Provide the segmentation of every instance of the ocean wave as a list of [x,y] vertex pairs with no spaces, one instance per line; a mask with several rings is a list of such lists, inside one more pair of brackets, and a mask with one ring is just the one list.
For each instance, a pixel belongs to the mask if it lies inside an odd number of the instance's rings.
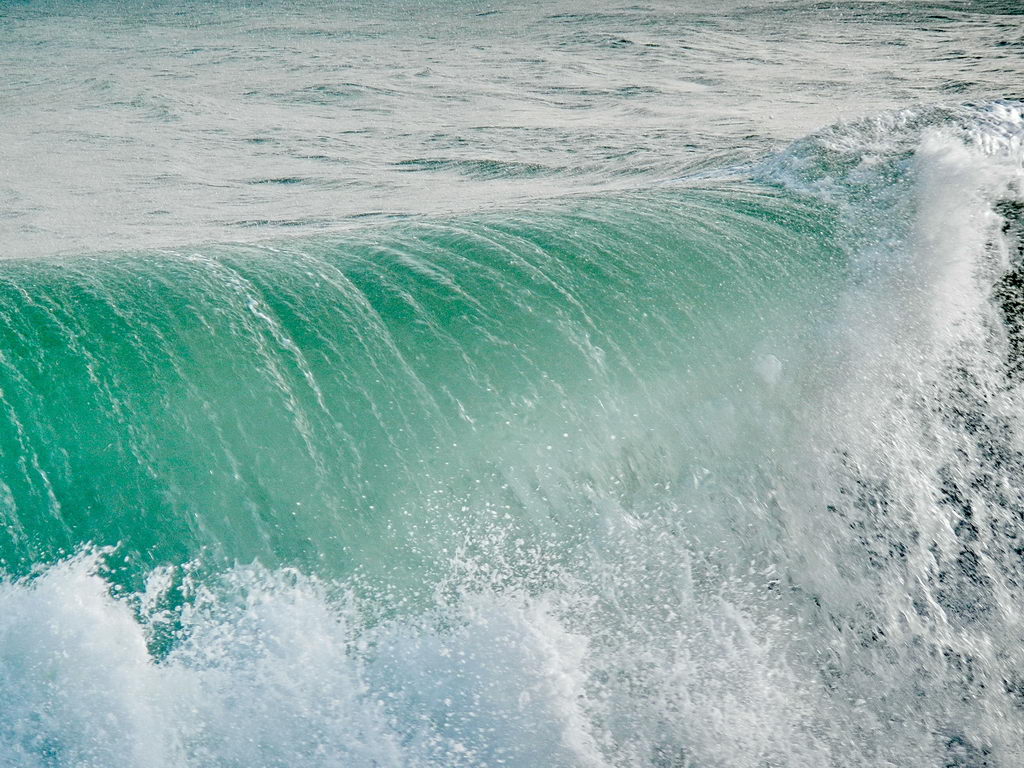
[[0,424],[5,581],[0,586],[0,743],[14,765],[694,766],[1019,765],[1024,704],[1024,644],[1017,612],[1024,580],[1024,446],[1021,435],[1021,106],[1006,102],[891,115],[834,127],[797,143],[739,181],[697,181],[627,194],[590,196],[466,217],[377,224],[341,236],[69,259],[0,262]]

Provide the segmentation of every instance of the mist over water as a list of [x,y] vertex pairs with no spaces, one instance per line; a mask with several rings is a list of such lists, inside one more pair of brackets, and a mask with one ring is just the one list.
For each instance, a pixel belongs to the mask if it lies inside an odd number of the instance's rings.
[[913,766],[1011,768],[1024,762],[1024,401],[1024,123],[1021,10],[1012,3],[727,3],[712,12],[683,3],[587,8],[537,1],[515,9],[468,4],[51,3],[0,7],[3,141],[0,153],[0,463],[0,766],[652,766],[671,768]]

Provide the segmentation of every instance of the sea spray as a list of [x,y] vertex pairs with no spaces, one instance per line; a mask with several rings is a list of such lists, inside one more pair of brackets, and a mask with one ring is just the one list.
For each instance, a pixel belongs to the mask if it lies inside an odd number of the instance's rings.
[[[1015,261],[1013,201],[1020,199],[1020,107],[1010,103],[882,117],[809,136],[754,172],[758,182],[700,183],[475,218],[377,228],[339,240],[286,242],[259,248],[223,246],[155,254],[4,264],[5,315],[4,395],[9,577],[0,587],[1,744],[14,765],[158,765],[629,766],[1015,765],[1021,760],[1021,488],[1024,463],[1005,280]],[[133,481],[114,485],[103,456]],[[85,541],[115,549],[72,552]]]

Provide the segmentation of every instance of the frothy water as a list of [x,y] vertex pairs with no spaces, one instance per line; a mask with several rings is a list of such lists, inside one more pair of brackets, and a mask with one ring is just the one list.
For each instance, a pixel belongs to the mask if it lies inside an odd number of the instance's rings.
[[[975,102],[881,110],[903,92],[856,90],[869,48],[842,38],[857,53],[835,94],[857,91],[866,116],[811,132],[791,93],[783,129],[714,128],[736,108],[703,104],[679,128],[706,127],[692,163],[653,138],[632,161],[584,137],[600,119],[556,120],[597,163],[574,174],[539,166],[533,154],[570,152],[516,138],[487,144],[523,165],[484,164],[472,140],[451,155],[421,152],[426,133],[402,135],[383,158],[399,164],[353,198],[311,195],[288,152],[253,150],[247,175],[277,180],[259,204],[278,212],[294,186],[296,209],[317,217],[329,197],[328,233],[298,226],[294,236],[243,244],[223,217],[232,203],[199,194],[186,212],[177,181],[116,184],[86,227],[38,224],[62,199],[6,211],[13,249],[0,275],[0,766],[655,766],[662,768],[921,766],[1008,768],[1024,762],[1024,486],[1024,401],[1024,105],[974,87]],[[401,106],[435,120],[439,72],[476,72],[462,95],[480,108],[500,82],[518,126],[529,127],[525,103],[540,98],[540,110],[633,103],[632,119],[646,132],[671,80],[669,42],[700,28],[702,44],[678,60],[706,61],[709,46],[754,39],[754,9],[732,8],[718,16],[660,8],[553,14],[533,4],[517,16],[475,7],[446,27],[433,7],[229,14],[225,7],[137,10],[4,9],[14,57],[28,57],[33,35],[63,16],[87,15],[79,52],[146,32],[123,51],[152,65],[133,82],[177,72],[147,47],[193,36],[205,40],[196,77],[228,88],[225,71],[252,73],[255,39],[282,59],[260,84],[259,111],[226,113],[217,162],[229,163],[241,124],[278,115],[302,116],[279,137],[307,145],[310,114],[354,94],[310,89],[303,73],[341,37],[361,52],[386,33],[404,54],[391,81],[429,64],[423,88],[373,93],[353,74],[373,134]],[[537,23],[562,41],[537,68],[565,76],[585,53],[588,76],[608,85],[612,52],[648,45],[658,95],[576,92],[540,97],[513,71],[501,80],[503,29]],[[783,21],[849,24],[873,38],[895,21],[878,9],[789,5],[767,12],[767,50],[795,54],[804,38]],[[904,56],[916,57],[955,27],[967,41],[1009,36],[1010,15],[959,8],[913,12]],[[340,222],[404,173],[432,181],[394,204],[419,215],[338,228]],[[106,211],[147,185],[167,196],[168,226],[133,232],[140,206],[115,225]],[[747,62],[788,84],[836,43],[823,42],[776,70],[764,50]],[[486,205],[409,202],[460,175]],[[926,90],[949,75],[936,57],[894,77]],[[371,173],[381,137],[355,146],[347,179]],[[482,41],[462,59],[439,57],[437,41],[465,38],[471,26]],[[965,53],[964,70],[1000,83],[1013,66],[993,55],[988,69]],[[18,140],[35,142],[39,110],[19,97]],[[456,111],[441,143],[468,129],[470,109]],[[32,180],[11,183],[24,200],[39,192]],[[78,255],[51,255],[64,236]],[[111,165],[128,179],[135,160]]]

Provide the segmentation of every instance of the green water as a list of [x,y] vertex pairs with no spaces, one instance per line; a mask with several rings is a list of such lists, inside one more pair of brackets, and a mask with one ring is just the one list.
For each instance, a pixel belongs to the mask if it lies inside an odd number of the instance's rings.
[[[449,537],[462,536],[480,510],[459,511],[470,498],[499,508],[523,528],[584,524],[587,516],[538,521],[541,474],[590,472],[598,494],[612,494],[614,467],[593,466],[617,436],[623,450],[642,451],[653,437],[663,449],[665,419],[684,424],[686,406],[733,375],[749,376],[756,342],[796,331],[789,306],[803,302],[796,319],[804,324],[822,310],[842,260],[826,236],[831,215],[826,208],[792,203],[767,190],[725,187],[577,201],[464,219],[372,228],[346,237],[71,259],[9,261],[0,265],[3,515],[12,535],[2,541],[4,564],[16,573],[74,551],[79,544],[116,545],[133,583],[152,566],[203,557],[221,563],[297,564],[334,577],[360,567],[407,567],[411,557],[434,563]],[[575,504],[589,505],[570,488],[560,489]]]
[[624,4],[545,0],[507,4],[455,1],[38,0],[0,3],[0,652],[0,768],[1014,768],[1024,764],[1024,388],[1024,124],[1021,7],[1006,0],[737,0]]

